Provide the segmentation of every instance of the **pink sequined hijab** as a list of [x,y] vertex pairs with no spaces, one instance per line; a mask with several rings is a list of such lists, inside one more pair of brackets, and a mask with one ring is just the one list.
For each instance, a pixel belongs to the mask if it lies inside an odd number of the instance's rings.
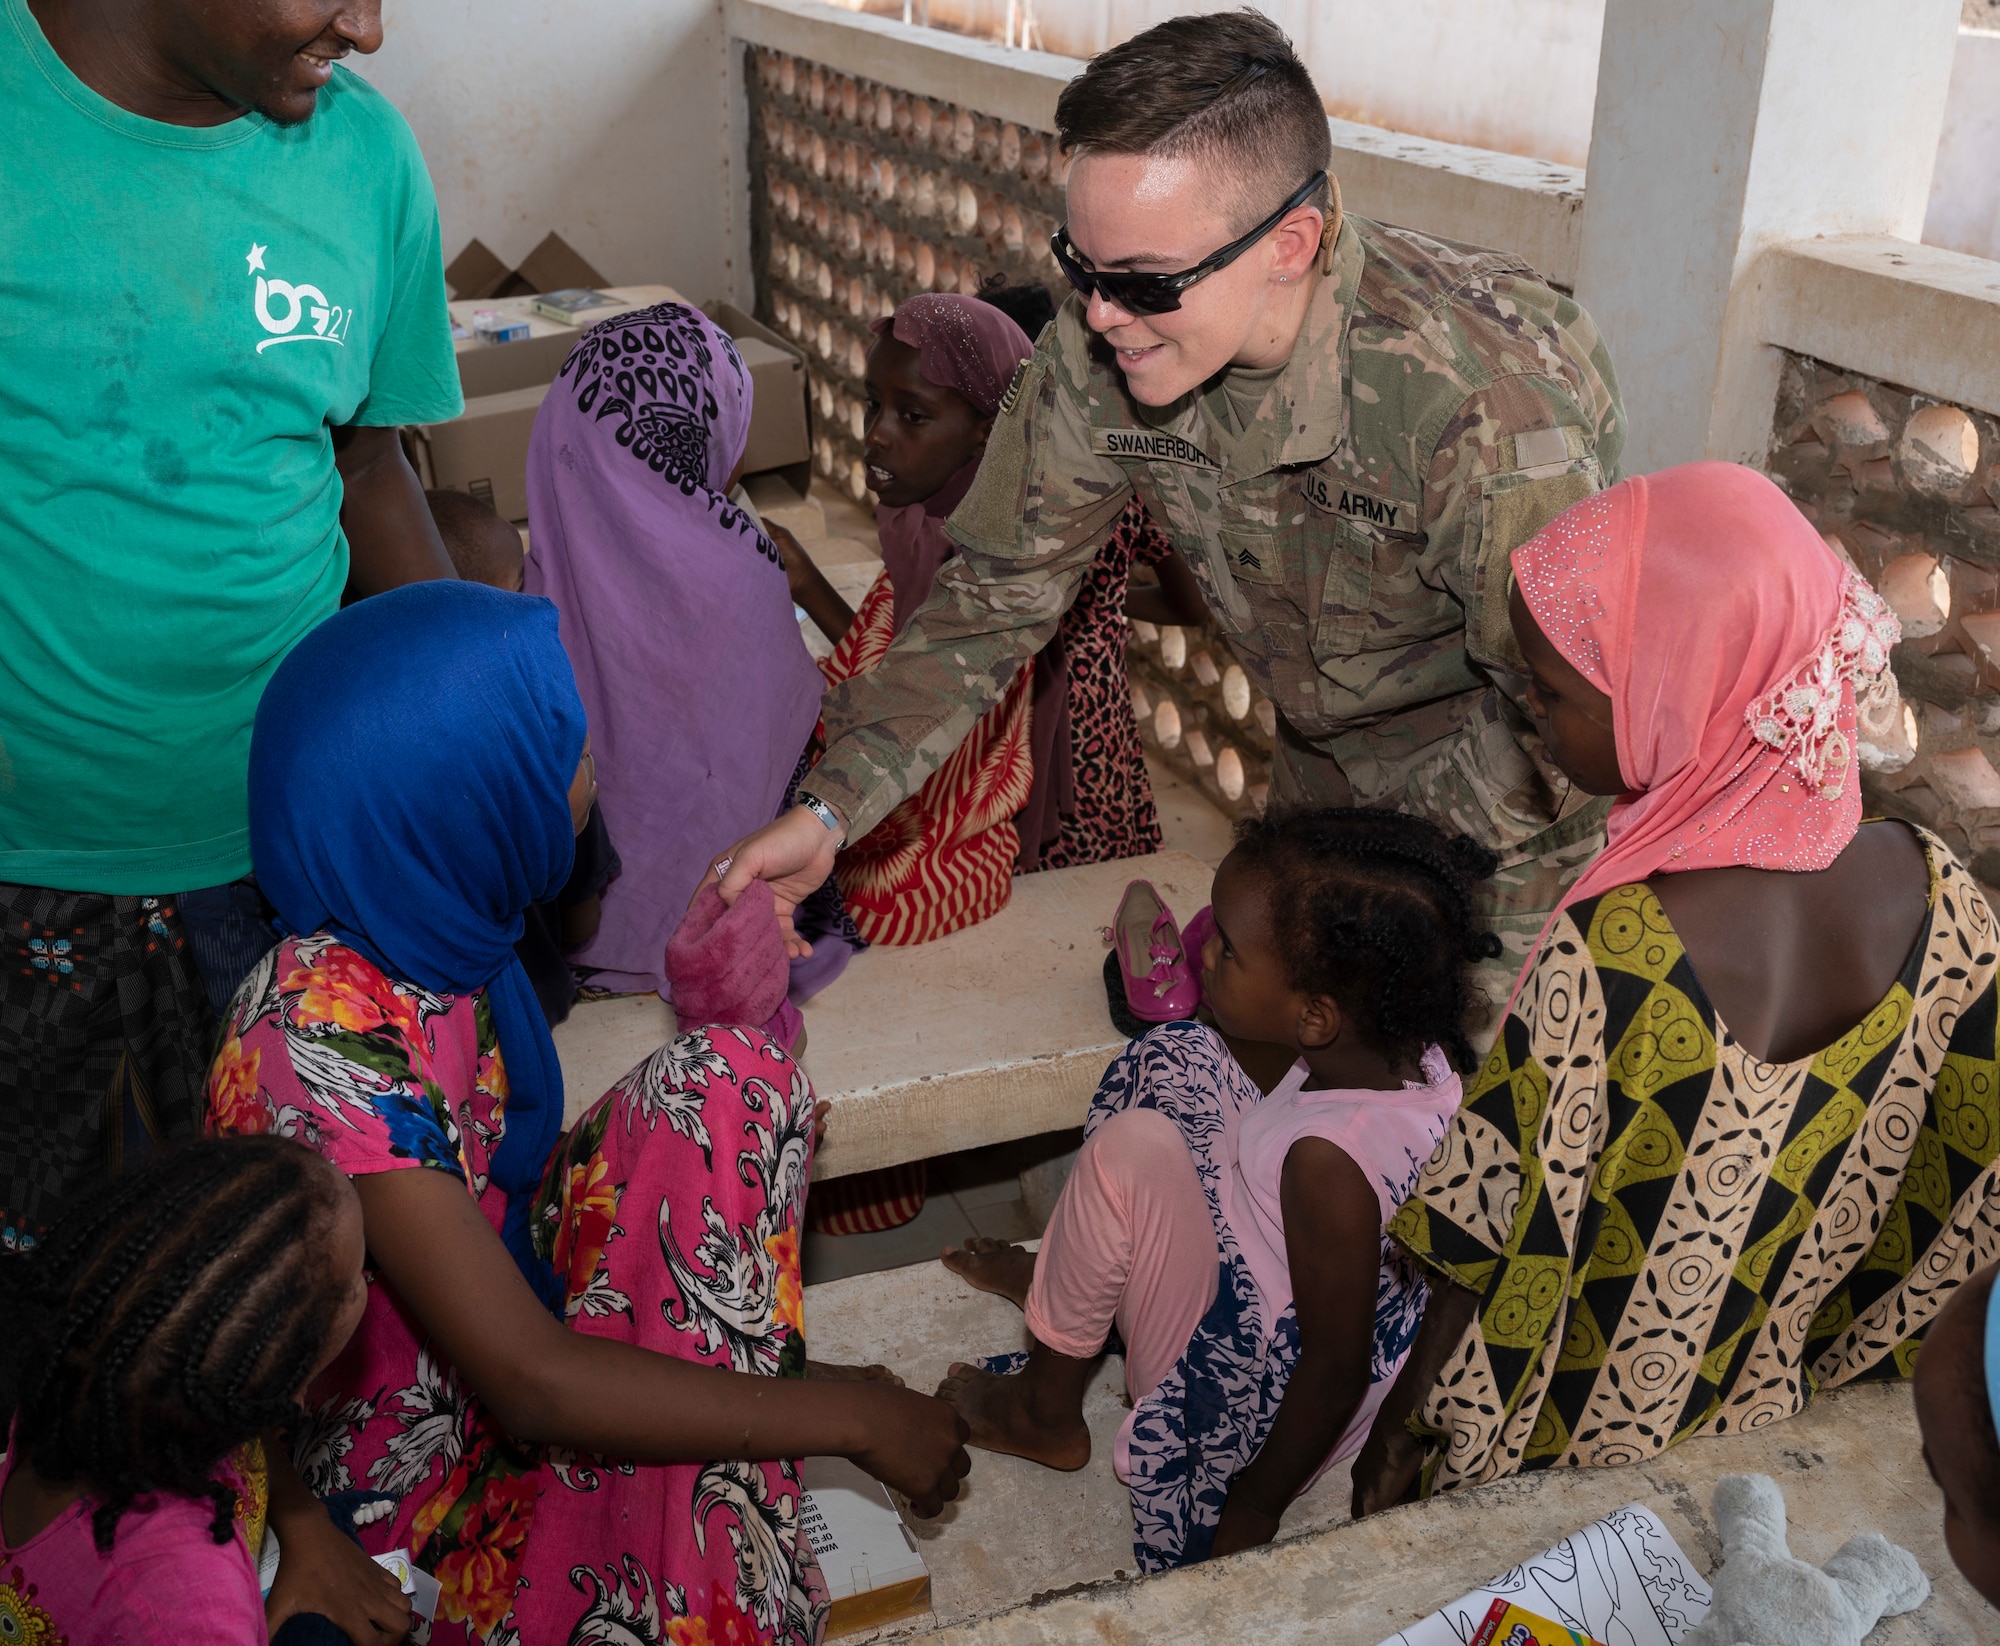
[[1513,576],[1541,630],[1562,655],[1611,700],[1622,774],[1631,789],[1610,811],[1607,846],[1565,895],[1564,906],[1661,873],[1733,865],[1806,872],[1828,867],[1855,835],[1862,809],[1855,759],[1856,690],[1882,672],[1899,633],[1895,617],[1867,583],[1843,564],[1778,487],[1756,471],[1730,463],[1700,461],[1625,481],[1574,506],[1513,553]]

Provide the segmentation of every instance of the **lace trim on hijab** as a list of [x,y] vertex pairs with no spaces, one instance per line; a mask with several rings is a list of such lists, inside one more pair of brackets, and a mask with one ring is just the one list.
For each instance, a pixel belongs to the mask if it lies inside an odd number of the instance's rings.
[[1857,573],[1850,570],[1843,581],[1843,609],[1813,655],[1745,711],[1745,722],[1758,741],[1787,755],[1806,783],[1825,799],[1839,794],[1853,755],[1849,739],[1838,723],[1846,691],[1853,689],[1857,695],[1888,667],[1890,651],[1901,636],[1900,623],[1879,594]]

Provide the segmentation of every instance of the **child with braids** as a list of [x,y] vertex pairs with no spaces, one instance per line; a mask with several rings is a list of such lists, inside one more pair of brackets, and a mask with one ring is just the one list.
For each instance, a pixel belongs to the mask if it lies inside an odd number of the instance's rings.
[[[1356,1453],[1423,1317],[1425,1283],[1383,1232],[1460,1103],[1469,966],[1494,944],[1475,924],[1468,880],[1492,872],[1491,856],[1413,816],[1359,809],[1316,809],[1246,821],[1213,883],[1214,932],[1203,948],[1203,987],[1216,1027],[1183,1021],[1153,1029],[1111,1064],[1095,1096],[1083,1146],[1038,1254],[984,1239],[945,1253],[945,1263],[975,1286],[1021,1303],[1036,1345],[1009,1362],[954,1366],[939,1392],[971,1425],[972,1444],[1075,1470],[1091,1455],[1081,1398],[1114,1327],[1123,1345],[1131,1412],[1118,1436],[1113,1465],[1132,1492],[1137,1562],[1150,1572],[1270,1541],[1287,1506],[1329,1467]],[[1266,1097],[1232,1057],[1228,1041],[1282,1044],[1298,1061]]]
[[[355,1191],[335,1169],[305,1148],[279,1138],[188,1141],[76,1203],[37,1252],[7,1264],[5,1316],[21,1393],[0,1482],[0,1638],[87,1645],[177,1639],[258,1644],[295,1613],[319,1613],[360,1643],[403,1639],[411,1610],[396,1581],[333,1528],[278,1446],[267,1452],[261,1438],[301,1417],[300,1393],[350,1338],[365,1306],[362,1221]],[[258,1559],[267,1518],[276,1530],[282,1557],[268,1604],[260,1595]]]

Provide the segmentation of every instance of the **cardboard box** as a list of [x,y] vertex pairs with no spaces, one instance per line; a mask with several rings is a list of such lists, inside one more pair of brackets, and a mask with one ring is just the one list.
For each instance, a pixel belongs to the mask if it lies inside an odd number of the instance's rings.
[[794,345],[729,302],[714,300],[702,305],[703,312],[733,339],[753,382],[753,411],[743,466],[744,475],[778,471],[803,496],[810,485],[812,440],[807,376],[803,354]]
[[551,231],[516,269],[510,269],[499,256],[474,237],[444,270],[447,284],[454,297],[471,300],[539,294],[574,286],[603,287],[605,279],[557,234]]
[[468,300],[483,300],[498,296],[513,274],[503,260],[475,236],[444,270],[447,286],[455,297]]
[[520,264],[515,272],[529,287],[532,293],[544,293],[575,287],[604,288],[605,278],[553,230],[544,239]]
[[535,416],[550,385],[546,383],[467,399],[464,414],[450,421],[427,426],[416,433],[422,457],[417,470],[427,487],[465,492],[490,504],[502,517],[519,524],[528,518],[525,466]]
[[602,288],[611,302],[604,307],[581,312],[573,325],[532,312],[532,295],[495,299],[454,301],[448,305],[453,322],[469,331],[475,311],[489,309],[527,320],[530,336],[523,341],[487,345],[470,336],[454,340],[463,394],[470,399],[548,383],[553,379],[584,330],[602,320],[635,309],[669,301],[686,301],[670,287],[659,284]]
[[[469,328],[474,309],[493,309],[528,320],[530,335],[525,341],[486,345],[468,337],[454,343],[466,405],[461,417],[415,430],[419,474],[427,487],[462,491],[491,503],[502,516],[517,523],[526,520],[525,462],[534,416],[549,386],[584,330],[603,319],[666,301],[686,301],[667,285],[604,288],[612,304],[581,314],[573,326],[531,312],[532,297],[453,301],[452,318]],[[774,474],[802,497],[811,480],[811,432],[804,358],[794,346],[731,304],[704,304],[704,312],[734,340],[753,384],[753,408],[743,473]]]
[[821,1570],[831,1605],[825,1631],[828,1640],[926,1614],[931,1609],[931,1584],[928,1569],[886,1489],[845,1458],[811,1458],[802,1465],[800,1519]]

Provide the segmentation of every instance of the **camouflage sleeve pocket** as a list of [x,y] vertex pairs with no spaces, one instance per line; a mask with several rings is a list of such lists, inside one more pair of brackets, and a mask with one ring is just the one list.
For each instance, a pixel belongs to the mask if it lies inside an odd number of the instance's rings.
[[1031,494],[1036,486],[1033,422],[1049,376],[1047,360],[1039,355],[1020,365],[992,428],[973,486],[950,518],[950,535],[961,545],[1009,558],[1017,554]]
[[1526,664],[1513,637],[1508,611],[1511,582],[1510,560],[1513,550],[1573,504],[1599,491],[1604,483],[1596,459],[1586,459],[1555,474],[1504,473],[1487,478],[1482,485],[1477,518],[1478,539],[1468,556],[1473,562],[1471,610],[1468,626],[1468,650],[1475,663],[1515,674],[1526,674]]

